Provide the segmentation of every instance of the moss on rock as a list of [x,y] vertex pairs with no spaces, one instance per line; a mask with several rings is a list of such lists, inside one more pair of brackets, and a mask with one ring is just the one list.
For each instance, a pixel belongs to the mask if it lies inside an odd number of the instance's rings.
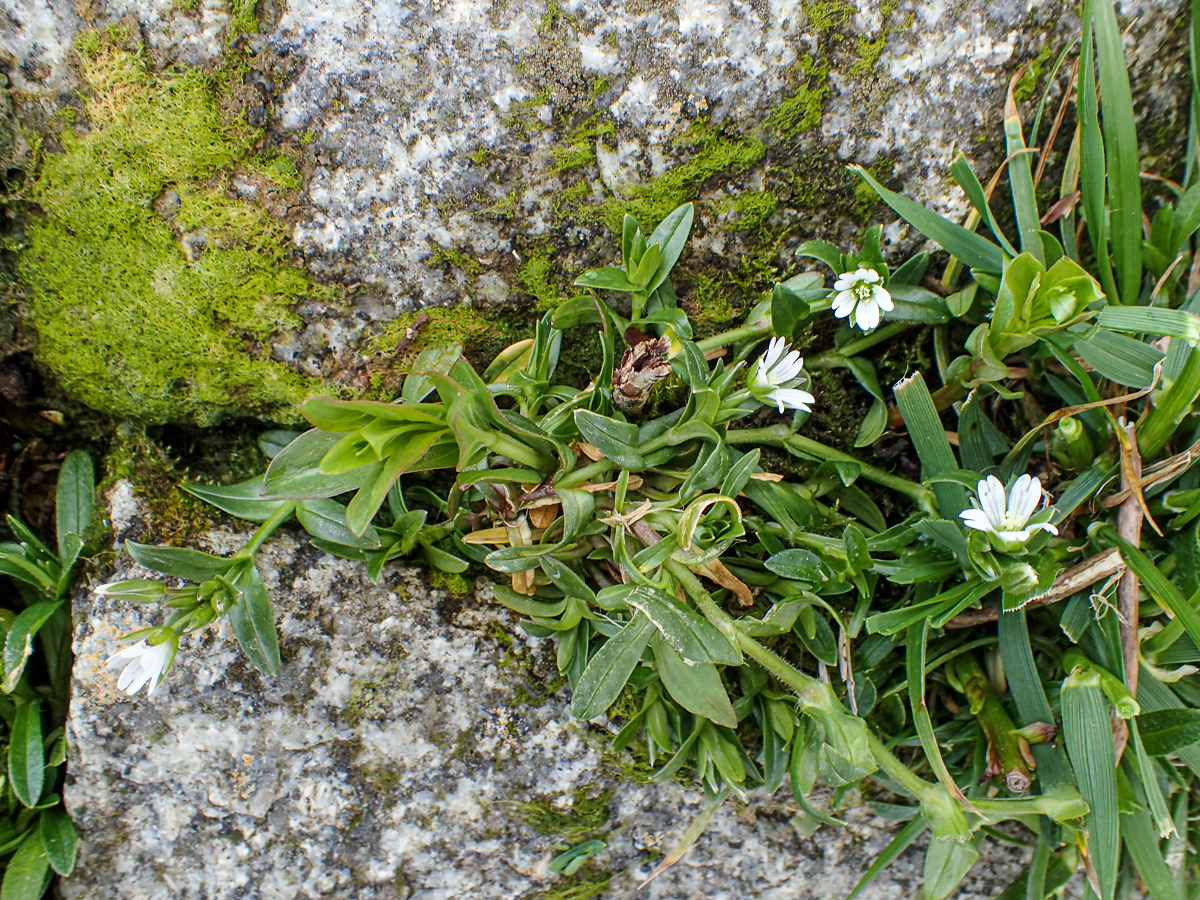
[[262,178],[279,190],[294,190],[299,182],[294,163],[285,158],[261,159],[252,148],[261,132],[223,117],[219,94],[223,75],[194,70],[154,73],[121,28],[83,33],[77,42],[79,72],[86,87],[82,106],[90,127],[61,134],[62,152],[45,154],[29,196],[44,214],[30,218],[18,271],[26,287],[27,312],[38,333],[38,357],[72,395],[100,412],[152,422],[212,423],[226,414],[264,414],[293,419],[296,405],[320,385],[264,357],[269,336],[300,324],[292,309],[299,299],[329,293],[289,260],[288,227],[263,208],[231,197],[225,190],[234,172]]

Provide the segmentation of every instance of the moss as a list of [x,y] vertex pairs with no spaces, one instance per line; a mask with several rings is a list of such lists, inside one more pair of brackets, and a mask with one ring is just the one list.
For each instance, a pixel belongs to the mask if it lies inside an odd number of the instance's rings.
[[807,57],[795,67],[800,83],[795,93],[780,103],[767,117],[767,124],[782,138],[791,138],[820,125],[824,104],[829,95],[829,64],[824,60],[817,60],[812,57]]
[[88,89],[83,106],[91,127],[85,132],[63,131],[63,153],[46,155],[29,195],[45,215],[30,218],[18,272],[27,287],[28,314],[38,333],[38,359],[50,368],[65,389],[96,410],[122,417],[137,416],[148,422],[187,421],[209,424],[227,413],[271,413],[279,418],[295,418],[295,408],[318,384],[246,349],[262,347],[272,334],[300,324],[291,308],[303,297],[332,295],[288,259],[288,227],[259,207],[228,198],[223,186],[239,166],[297,180],[294,165],[256,159],[251,149],[259,132],[225,120],[219,110],[220,75],[195,71],[154,75],[139,52],[127,50],[107,31],[84,32],[77,44],[80,73]]
[[455,596],[460,597],[470,594],[473,590],[473,586],[460,574],[444,572],[436,569],[429,569],[429,585],[436,589],[443,589]]
[[591,117],[568,134],[564,143],[558,144],[550,150],[554,161],[553,172],[560,173],[590,166],[596,162],[596,142],[600,137],[615,134],[615,126],[612,120],[601,113]]
[[569,878],[564,879],[553,887],[526,895],[522,900],[590,900],[606,892],[614,876],[610,873],[594,873],[585,868]]
[[877,63],[886,44],[888,33],[887,30],[873,40],[861,34],[855,40],[855,54],[858,58],[850,69],[851,74],[860,77],[868,75]]
[[721,213],[731,212],[735,216],[731,226],[738,229],[759,229],[776,210],[780,202],[778,196],[768,190],[742,193],[733,198],[718,205],[717,211]]
[[1052,48],[1048,46],[1041,50],[1025,69],[1013,89],[1013,97],[1018,103],[1023,102],[1031,98],[1039,85],[1045,64],[1051,58]]
[[230,15],[230,21],[227,33],[231,39],[241,35],[259,32],[259,25],[257,15],[257,8],[259,0],[226,0],[227,9]]
[[[453,343],[463,344],[468,356],[488,359],[526,330],[518,315],[509,310],[507,315],[482,311],[468,305],[454,307],[434,307],[401,315],[367,343],[364,351],[367,356],[388,357],[392,368],[404,369],[419,352],[428,347],[443,347]],[[406,341],[406,345],[397,353],[397,346]],[[416,328],[418,319],[423,319],[425,323]]]
[[475,258],[461,251],[451,248],[446,248],[431,242],[431,253],[434,261],[460,270],[469,278],[477,278],[482,271],[482,264]]
[[687,133],[677,140],[677,144],[696,151],[687,161],[669,169],[651,182],[630,188],[624,196],[610,199],[587,211],[605,223],[614,234],[620,233],[623,216],[627,213],[634,215],[646,229],[654,226],[681,204],[693,200],[703,184],[718,174],[731,175],[743,172],[760,161],[766,152],[766,144],[756,136],[727,134],[703,118],[693,122]]
[[193,535],[210,529],[221,515],[214,507],[181,490],[179,486],[184,479],[175,462],[162,447],[148,436],[143,428],[125,425],[118,428],[102,466],[103,476],[97,488],[98,496],[104,496],[119,480],[132,483],[135,496],[144,504],[148,514],[145,518],[147,533],[139,539],[179,546]]
[[553,267],[550,247],[540,247],[527,258],[518,271],[517,281],[522,288],[535,298],[540,309],[552,309],[561,304],[566,298],[565,294],[553,281]]
[[612,789],[593,794],[594,789],[582,786],[574,791],[571,805],[565,809],[554,806],[554,798],[546,796],[527,802],[511,804],[519,819],[529,828],[539,834],[555,837],[574,843],[592,836],[603,829],[611,818],[608,808],[608,803],[613,793]]
[[813,27],[819,31],[824,32],[839,28],[849,23],[857,13],[855,5],[845,0],[806,0],[802,5]]

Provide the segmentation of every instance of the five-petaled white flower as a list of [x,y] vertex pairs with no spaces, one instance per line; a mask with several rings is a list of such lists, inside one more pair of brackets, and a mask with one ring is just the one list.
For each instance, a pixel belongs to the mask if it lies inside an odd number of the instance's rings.
[[106,662],[109,667],[125,665],[118,679],[118,688],[133,697],[142,687],[148,684],[148,696],[152,696],[156,688],[162,681],[176,654],[177,646],[177,638],[173,635],[154,645],[145,640],[125,648],[112,655]]
[[890,311],[895,307],[890,294],[881,284],[881,276],[874,270],[860,267],[852,273],[844,273],[835,281],[834,290],[838,292],[833,299],[832,310],[837,318],[849,318],[851,324],[867,332],[879,324],[882,311]]
[[803,359],[797,351],[791,350],[783,338],[776,337],[770,342],[767,352],[759,359],[748,380],[748,388],[752,396],[765,404],[776,405],[780,414],[787,408],[810,412],[815,399],[809,392],[796,388],[803,370]]
[[1042,489],[1038,478],[1025,474],[1018,478],[1006,495],[1003,483],[993,475],[977,483],[978,503],[971,509],[959,513],[966,526],[995,535],[1002,541],[1013,543],[1024,543],[1038,529],[1057,535],[1057,528],[1049,522],[1028,522],[1042,499]]

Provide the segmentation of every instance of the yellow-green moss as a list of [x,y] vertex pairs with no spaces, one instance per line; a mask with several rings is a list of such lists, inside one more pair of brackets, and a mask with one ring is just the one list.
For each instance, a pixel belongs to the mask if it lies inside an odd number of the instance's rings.
[[813,27],[822,32],[838,28],[849,23],[857,13],[856,5],[845,0],[807,0],[802,5]]
[[586,167],[596,163],[596,142],[600,137],[615,133],[615,126],[612,120],[600,114],[591,117],[568,134],[564,142],[553,147],[551,151],[554,162],[553,172],[560,173]]
[[521,821],[532,830],[543,835],[557,837],[570,842],[575,842],[592,836],[604,828],[610,819],[608,803],[613,793],[611,789],[594,795],[592,787],[581,787],[574,791],[571,805],[565,809],[557,807],[552,797],[542,797],[529,802],[513,803],[512,807]]
[[610,873],[594,873],[584,869],[551,888],[525,895],[521,900],[591,900],[607,891],[614,876]]
[[226,6],[230,16],[230,22],[228,28],[228,35],[232,38],[243,34],[254,33],[260,29],[257,17],[257,8],[259,0],[226,0]]
[[873,40],[863,35],[859,35],[855,40],[855,51],[858,58],[850,68],[851,74],[862,77],[870,73],[881,55],[886,44],[888,32],[886,31]]
[[694,151],[687,161],[671,168],[649,183],[630,187],[624,196],[612,198],[586,211],[605,223],[613,233],[619,235],[624,214],[630,213],[647,228],[652,227],[681,204],[693,200],[704,182],[718,174],[733,175],[743,172],[761,160],[766,152],[766,145],[756,135],[729,135],[709,123],[708,119],[697,119],[676,143]]
[[461,251],[451,248],[446,248],[431,242],[431,251],[434,261],[459,269],[469,278],[476,278],[482,271],[482,265],[479,260]]
[[781,138],[792,138],[819,125],[821,121],[824,104],[829,95],[829,64],[824,60],[818,60],[812,57],[805,57],[795,68],[799,83],[795,93],[780,103],[768,116],[767,122]]
[[28,313],[38,333],[38,356],[70,393],[96,410],[122,417],[135,416],[149,422],[192,421],[207,425],[227,413],[267,413],[286,419],[317,384],[266,358],[261,347],[273,333],[299,325],[292,306],[301,298],[330,292],[313,284],[304,270],[288,261],[288,228],[261,208],[228,198],[223,186],[237,168],[268,173],[273,180],[297,180],[294,164],[255,159],[251,148],[259,132],[222,119],[218,100],[220,77],[195,71],[152,74],[141,54],[123,48],[121,39],[107,31],[84,32],[77,43],[89,130],[62,132],[62,153],[46,155],[28,196],[45,214],[28,220],[26,248],[17,267],[27,290]]
[[540,247],[529,256],[519,269],[517,279],[520,286],[535,298],[540,309],[549,309],[557,307],[565,300],[565,296],[553,279],[553,267],[550,248]]
[[1045,65],[1052,55],[1052,48],[1048,46],[1041,50],[1025,69],[1013,89],[1013,97],[1019,103],[1030,99],[1034,94],[1041,80],[1042,73]]

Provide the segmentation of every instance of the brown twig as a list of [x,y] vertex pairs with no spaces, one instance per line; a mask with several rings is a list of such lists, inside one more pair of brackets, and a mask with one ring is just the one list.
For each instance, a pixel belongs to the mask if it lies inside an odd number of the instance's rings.
[[[1113,548],[1094,556],[1069,569],[1057,578],[1046,593],[1031,600],[1026,608],[1050,604],[1066,598],[1096,583],[1113,577],[1124,571],[1125,567],[1118,550]],[[967,610],[946,623],[945,629],[961,629],[998,620],[1000,609],[996,606],[989,606],[979,609]]]
[[[1119,509],[1117,530],[1119,535],[1135,547],[1139,546],[1144,510],[1144,500],[1137,486],[1142,472],[1141,458],[1137,448],[1136,429],[1132,423],[1120,422],[1128,441],[1121,441],[1122,466],[1122,487],[1130,492]],[[1136,697],[1138,680],[1139,650],[1138,627],[1139,623],[1138,602],[1139,580],[1133,571],[1126,569],[1119,582],[1117,593],[1120,632],[1125,681],[1130,693]],[[1114,738],[1117,761],[1121,758],[1128,740],[1128,726],[1122,718],[1114,724]]]

